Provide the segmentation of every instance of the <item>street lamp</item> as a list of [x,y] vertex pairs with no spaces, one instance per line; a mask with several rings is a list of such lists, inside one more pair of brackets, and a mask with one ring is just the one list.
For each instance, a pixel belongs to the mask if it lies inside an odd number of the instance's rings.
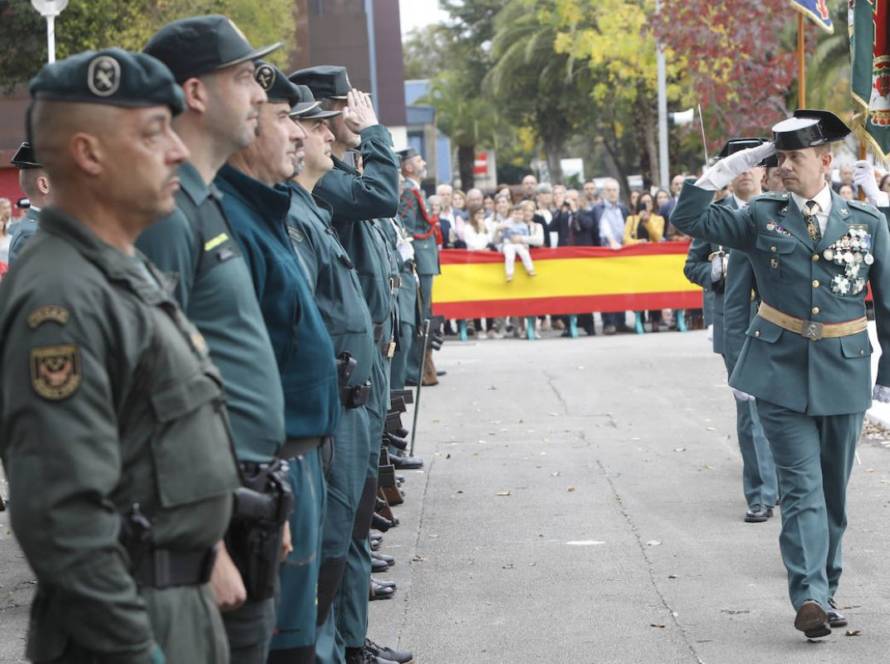
[[54,22],[56,17],[67,7],[69,0],[31,0],[32,6],[46,19],[47,27],[48,62],[55,62],[55,35]]

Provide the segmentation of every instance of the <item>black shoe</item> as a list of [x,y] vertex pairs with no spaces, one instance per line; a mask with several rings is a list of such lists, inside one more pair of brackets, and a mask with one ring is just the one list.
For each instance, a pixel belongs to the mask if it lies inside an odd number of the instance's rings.
[[346,664],[397,664],[395,661],[376,656],[367,648],[346,648]]
[[747,511],[743,520],[748,523],[761,523],[766,521],[773,516],[773,511],[772,507],[766,507],[759,505],[752,505]]
[[829,607],[826,612],[828,619],[829,626],[832,628],[838,628],[847,626],[848,622],[846,618],[838,609],[835,600],[832,598],[828,600]]
[[823,637],[831,634],[831,629],[828,623],[828,616],[819,603],[813,600],[806,600],[797,612],[794,625],[797,630],[804,632],[805,636],[810,639]]
[[393,522],[383,517],[376,513],[372,514],[372,522],[371,527],[382,532],[386,532],[387,531],[394,526]]
[[610,336],[616,334],[616,330],[615,326],[610,325],[606,325],[603,330],[604,334],[608,336]]
[[396,589],[395,584],[382,584],[372,578],[371,581],[369,591],[369,601],[373,601],[390,599],[395,595]]
[[390,566],[384,561],[376,558],[372,556],[372,573],[382,573],[387,572]]
[[447,375],[447,371],[445,370],[437,370],[436,372],[436,376],[439,377]]
[[417,386],[417,381],[413,379],[407,379],[406,378],[405,383],[406,386],[415,387]]
[[391,460],[392,465],[397,469],[402,470],[408,470],[421,469],[423,466],[423,459],[419,457],[392,455]]
[[366,638],[365,645],[365,649],[371,652],[374,656],[379,657],[402,664],[411,664],[414,660],[413,653],[406,651],[402,651],[387,647],[381,646]]
[[402,438],[390,433],[386,433],[388,434],[384,434],[383,439],[384,444],[397,449],[404,451],[408,449],[408,439]]
[[390,567],[396,565],[396,559],[392,556],[386,554],[380,553],[372,553],[372,559],[382,560],[386,565]]

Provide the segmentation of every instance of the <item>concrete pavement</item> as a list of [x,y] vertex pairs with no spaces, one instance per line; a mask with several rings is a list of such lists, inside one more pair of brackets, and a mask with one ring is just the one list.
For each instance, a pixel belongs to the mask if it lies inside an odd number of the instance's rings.
[[[424,471],[405,472],[407,504],[395,509],[402,525],[386,534],[384,550],[398,557],[396,568],[380,577],[399,581],[397,597],[372,604],[372,639],[413,649],[420,664],[495,664],[852,663],[884,661],[890,645],[890,530],[886,526],[890,496],[890,450],[876,440],[863,441],[851,484],[846,571],[838,598],[859,635],[846,637],[843,629],[817,644],[806,642],[794,629],[777,542],[779,521],[745,525],[738,450],[734,436],[734,408],[720,359],[713,354],[703,332],[565,339],[485,341],[447,344],[436,363],[449,372],[439,386],[423,390],[417,452],[428,461]],[[21,661],[28,598],[34,587],[0,513],[0,663]]]

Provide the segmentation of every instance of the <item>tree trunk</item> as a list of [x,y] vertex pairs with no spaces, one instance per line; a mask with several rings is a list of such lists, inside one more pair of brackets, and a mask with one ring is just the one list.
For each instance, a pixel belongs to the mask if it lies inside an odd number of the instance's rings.
[[652,106],[643,103],[639,105],[640,110],[639,117],[640,126],[643,137],[643,146],[648,162],[648,172],[643,171],[644,184],[651,186],[651,184],[656,183],[660,186],[664,185],[659,180],[659,156],[657,144],[657,114]]
[[474,172],[475,160],[475,145],[459,145],[457,150],[458,166],[461,183],[461,189],[465,192],[475,186]]
[[543,148],[548,166],[551,183],[563,183],[563,175],[561,167],[561,162],[563,150],[562,142],[554,139],[543,139]]
[[604,132],[602,139],[605,150],[606,161],[618,180],[620,185],[623,190],[623,197],[626,202],[629,201],[629,197],[630,187],[628,177],[628,170],[621,157],[621,152],[614,126],[610,126],[608,130]]

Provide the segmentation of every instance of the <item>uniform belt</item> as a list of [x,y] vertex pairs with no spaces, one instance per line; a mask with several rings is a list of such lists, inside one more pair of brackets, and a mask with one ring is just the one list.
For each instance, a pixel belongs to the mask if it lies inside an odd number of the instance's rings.
[[312,437],[290,438],[285,441],[277,455],[280,459],[289,459],[301,456],[323,445],[325,441],[325,437],[321,436],[314,436]]
[[772,307],[765,302],[761,302],[758,311],[760,317],[788,331],[792,332],[812,341],[816,341],[825,338],[836,338],[850,336],[867,330],[867,318],[863,317],[850,321],[838,323],[824,323],[800,319],[784,313]]
[[379,349],[384,358],[390,359],[394,356],[396,349],[395,340],[391,337],[387,339],[383,339],[384,331],[384,324],[376,324],[375,322],[373,331],[375,344]]
[[348,386],[341,388],[340,392],[341,402],[344,407],[348,409],[358,408],[368,403],[370,397],[371,389],[370,381],[367,381],[364,385]]
[[379,343],[383,337],[384,328],[384,324],[380,323],[381,324],[374,323],[373,328],[373,337],[375,343]]
[[401,287],[401,280],[400,276],[394,276],[389,278],[390,286],[392,292],[394,292]]
[[216,557],[216,549],[212,547],[197,551],[178,551],[156,548],[145,553],[132,575],[138,586],[162,589],[177,586],[202,585],[209,581]]

